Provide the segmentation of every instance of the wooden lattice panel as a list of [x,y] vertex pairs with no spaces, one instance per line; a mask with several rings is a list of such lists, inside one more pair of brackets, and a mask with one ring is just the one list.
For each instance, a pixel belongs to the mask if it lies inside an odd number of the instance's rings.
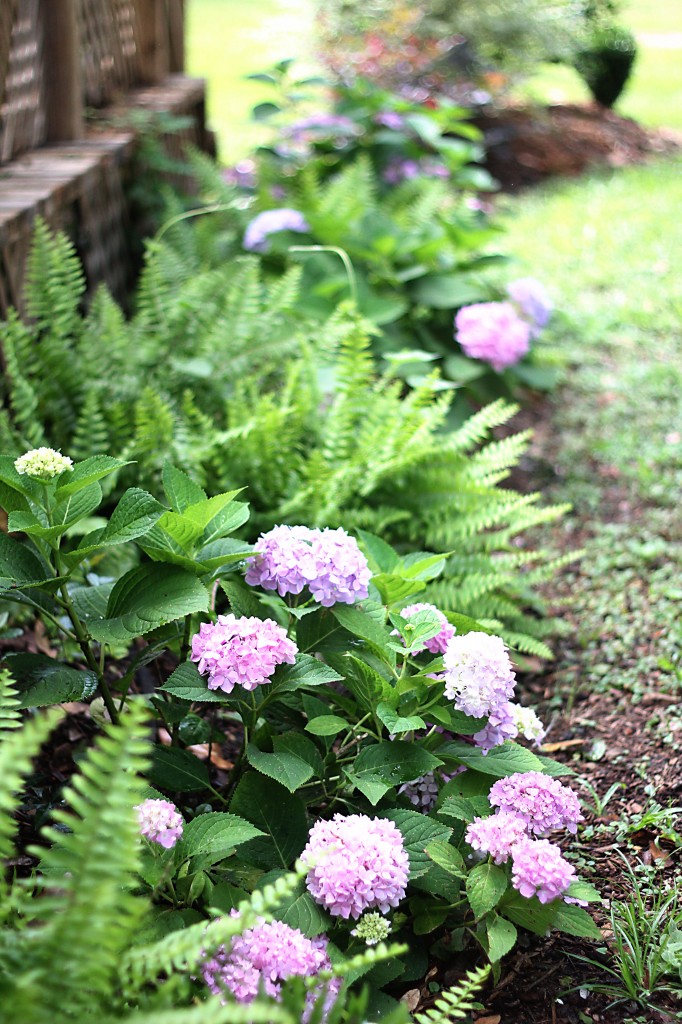
[[84,98],[86,106],[98,108],[113,102],[119,94],[126,91],[136,82],[135,8],[131,0],[80,0],[78,12],[81,48],[81,68],[83,80]]
[[44,76],[42,57],[43,41],[42,20],[40,16],[40,0],[0,0],[0,73],[4,77],[0,83],[0,163],[5,163],[18,155],[43,143],[45,139]]

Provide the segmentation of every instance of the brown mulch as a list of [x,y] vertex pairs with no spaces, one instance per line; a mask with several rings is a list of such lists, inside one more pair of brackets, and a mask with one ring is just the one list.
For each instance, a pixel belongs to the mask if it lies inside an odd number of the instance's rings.
[[596,166],[619,167],[643,161],[649,157],[675,151],[682,145],[682,133],[667,130],[647,130],[634,121],[598,105],[556,105],[545,107],[521,107],[511,106],[480,113],[475,122],[484,134],[487,154],[485,166],[505,192],[514,192],[539,183],[551,177],[571,177],[579,175]]

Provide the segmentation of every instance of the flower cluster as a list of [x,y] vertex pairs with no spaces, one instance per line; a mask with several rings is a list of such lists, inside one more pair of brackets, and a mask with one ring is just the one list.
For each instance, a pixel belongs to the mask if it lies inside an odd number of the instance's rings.
[[509,302],[490,302],[475,304],[461,308],[455,316],[456,339],[467,356],[489,363],[492,367],[498,373],[517,362],[530,350],[531,326],[519,316],[514,306]]
[[216,623],[203,623],[198,634],[192,638],[191,660],[197,662],[200,674],[209,674],[208,689],[220,689],[229,694],[237,684],[247,690],[253,690],[259,685],[268,682],[278,665],[283,663],[294,664],[297,651],[296,644],[287,637],[286,631],[271,619],[262,620],[255,617],[236,618],[233,614],[219,615]]
[[269,235],[286,230],[302,233],[308,232],[310,228],[303,215],[299,211],[289,208],[280,208],[261,212],[248,225],[242,242],[245,249],[256,252],[268,252],[268,240]]
[[553,310],[553,305],[543,284],[534,278],[522,278],[508,284],[507,294],[519,309],[522,315],[531,322],[531,337],[537,337],[548,322]]
[[322,112],[318,112],[284,127],[280,136],[298,141],[312,141],[330,138],[336,135],[356,136],[363,131],[353,120],[346,116]]
[[397,159],[392,161],[386,166],[382,176],[386,184],[396,185],[403,181],[411,180],[420,176],[445,179],[450,177],[450,172],[444,164],[435,159],[423,158],[419,160],[409,159]]
[[364,914],[355,928],[351,930],[351,935],[364,940],[366,946],[373,946],[385,940],[391,932],[391,923],[377,911]]
[[513,669],[502,638],[477,631],[472,631],[466,634],[453,636],[447,644],[444,655],[445,681],[445,695],[454,702],[456,708],[473,717],[480,718],[497,712],[507,703],[513,692],[516,681]]
[[[332,967],[326,950],[327,942],[322,936],[311,940],[297,929],[277,920],[266,924],[261,918],[256,926],[233,938],[229,950],[222,945],[202,966],[202,976],[209,990],[215,995],[223,996],[228,991],[241,1003],[249,1003],[258,995],[261,986],[267,995],[279,999],[283,980],[296,976],[310,977]],[[340,979],[331,979],[327,993],[337,992],[341,984]],[[309,1005],[315,1001],[316,994],[313,989],[309,994]]]
[[473,740],[485,755],[492,749],[508,740],[514,739],[518,734],[518,729],[514,712],[514,705],[508,701],[493,709],[489,714],[486,726],[475,734]]
[[512,885],[525,897],[537,896],[540,902],[545,904],[563,895],[575,880],[576,874],[574,867],[563,857],[559,848],[545,839],[536,840],[525,837],[512,847]]
[[439,787],[435,772],[431,771],[421,777],[401,785],[397,791],[403,795],[414,805],[417,810],[427,813],[435,806],[438,797]]
[[427,603],[416,603],[406,607],[401,610],[400,614],[403,618],[408,619],[420,612],[426,610],[434,612],[441,623],[441,630],[434,636],[424,641],[423,646],[419,649],[425,649],[434,654],[440,654],[444,653],[448,643],[454,636],[456,630],[448,621],[444,613],[431,604]]
[[575,878],[575,868],[563,858],[559,848],[546,839],[534,837],[559,828],[565,828],[574,833],[582,816],[575,794],[556,780],[537,772],[518,773],[494,783],[489,794],[490,804],[499,808],[492,816],[477,818],[468,826],[465,837],[472,849],[490,855],[498,865],[512,858],[512,885],[525,897],[537,896],[541,903],[547,903],[563,895],[566,902],[579,902],[565,895]]
[[47,481],[55,478],[64,472],[73,470],[73,462],[70,458],[51,448],[43,446],[25,453],[14,461],[14,466],[18,474],[29,476],[36,479]]
[[312,828],[301,859],[311,865],[307,877],[307,887],[313,898],[334,916],[359,918],[365,910],[377,908],[383,913],[396,906],[405,895],[409,870],[409,862],[401,834],[393,822],[360,814],[345,816],[338,814],[328,821],[318,820]]
[[176,806],[171,802],[161,799],[149,798],[134,808],[137,813],[140,831],[143,837],[168,849],[172,848],[182,836],[184,821]]
[[368,597],[368,586],[371,575],[368,564],[356,541],[342,529],[313,529],[302,526],[278,526],[260,537],[255,546],[255,554],[247,560],[246,583],[269,590],[276,590],[281,596],[300,593],[307,586],[313,598],[327,608],[338,602],[350,604]]
[[539,835],[544,835],[554,830],[565,828],[574,835],[577,830],[577,824],[582,818],[578,799],[572,791],[557,780],[536,771],[517,773],[494,783],[490,790],[489,799],[492,806],[496,806],[503,810],[510,810],[525,821],[528,830]]
[[519,705],[511,705],[511,709],[518,734],[522,735],[526,740],[535,742],[536,746],[541,743],[545,735],[546,730],[542,722],[533,709]]

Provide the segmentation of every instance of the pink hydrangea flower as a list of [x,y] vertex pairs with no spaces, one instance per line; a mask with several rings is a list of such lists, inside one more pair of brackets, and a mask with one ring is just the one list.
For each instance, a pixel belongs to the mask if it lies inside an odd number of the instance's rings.
[[310,228],[302,213],[289,207],[262,211],[248,225],[242,242],[245,249],[256,252],[267,252],[269,246],[268,235],[286,230],[301,233],[309,232]]
[[527,825],[524,819],[511,811],[504,810],[487,817],[477,817],[467,828],[465,836],[466,841],[474,850],[491,855],[495,864],[501,864],[507,860],[511,854],[512,847],[522,839],[527,837]]
[[272,620],[253,617],[236,618],[232,613],[225,615],[219,615],[216,623],[203,623],[198,634],[192,638],[191,660],[198,663],[199,673],[209,675],[208,688],[212,690],[220,689],[229,694],[238,685],[249,691],[269,681],[277,666],[283,663],[294,664],[297,651],[296,644],[288,638],[285,630]]
[[473,736],[475,744],[482,749],[483,754],[487,755],[491,750],[508,740],[514,739],[518,734],[518,730],[512,704],[508,701],[490,712],[486,726]]
[[168,849],[172,848],[182,836],[184,821],[176,806],[171,802],[161,799],[150,798],[135,807],[138,817],[140,832],[143,837]]
[[367,561],[354,538],[341,529],[313,529],[302,526],[278,526],[261,536],[255,546],[255,554],[247,559],[246,583],[277,591],[282,596],[290,593],[299,594],[307,586],[313,598],[327,608],[338,602],[350,604],[368,597],[368,587],[371,575]]
[[572,833],[576,833],[578,822],[583,819],[578,799],[572,791],[555,779],[536,771],[517,773],[493,783],[489,795],[490,804],[504,810],[513,811],[525,820],[529,830],[539,835],[543,835],[557,829],[565,828]]
[[[205,984],[214,995],[223,996],[229,991],[240,1003],[250,1003],[259,993],[261,986],[267,995],[279,1000],[283,981],[294,976],[310,977],[331,968],[331,962],[327,953],[327,941],[325,937],[308,938],[300,931],[278,921],[266,923],[260,918],[256,926],[233,939],[229,949],[222,945],[202,966],[202,974]],[[328,985],[328,996],[336,994],[340,987],[340,979],[332,979]],[[308,994],[308,1013],[318,994],[313,990]]]
[[525,838],[516,843],[512,849],[512,885],[526,898],[537,897],[541,903],[545,904],[563,895],[577,878],[574,867],[563,857],[559,848],[547,840]]
[[409,872],[409,862],[400,831],[391,820],[373,818],[359,814],[345,816],[338,814],[330,821],[320,820],[312,827],[302,859],[311,865],[307,878],[307,887],[313,898],[333,915],[358,919],[365,910],[377,908],[384,913],[397,906],[405,894]]
[[441,630],[433,637],[425,641],[420,650],[426,649],[434,654],[440,654],[444,653],[448,642],[456,633],[455,627],[449,623],[444,613],[429,603],[416,603],[406,607],[400,611],[400,615],[404,618],[409,619],[420,611],[427,610],[435,613],[441,623]]
[[531,326],[519,316],[512,304],[508,302],[491,302],[474,304],[460,309],[455,316],[456,339],[467,356],[489,363],[495,371],[499,372],[516,363],[530,350]]
[[522,314],[531,321],[531,336],[535,338],[546,325],[553,310],[553,304],[543,284],[534,278],[527,277],[519,279],[510,283],[507,288],[507,293],[512,301],[518,306]]
[[473,717],[479,718],[491,714],[507,703],[513,692],[516,682],[515,675],[502,638],[475,631],[458,635],[449,640],[444,655],[445,681],[445,695],[454,702],[456,708]]

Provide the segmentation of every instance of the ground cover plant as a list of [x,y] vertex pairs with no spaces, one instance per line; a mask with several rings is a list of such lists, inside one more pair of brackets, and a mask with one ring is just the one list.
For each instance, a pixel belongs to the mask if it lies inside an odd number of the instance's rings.
[[[262,990],[276,1000],[281,994],[263,957],[277,940],[290,950],[287,966],[278,960],[278,981],[297,974],[329,980],[334,964],[348,978],[369,967],[377,992],[421,963],[435,938],[461,948],[475,940],[494,965],[516,943],[517,925],[542,933],[552,926],[580,936],[597,934],[583,906],[597,895],[546,835],[576,831],[581,809],[560,765],[513,741],[514,736],[538,741],[543,727],[531,709],[513,703],[516,678],[504,642],[470,618],[415,600],[444,566],[442,556],[426,552],[402,557],[379,537],[361,533],[364,552],[345,530],[278,526],[247,550],[230,536],[249,513],[231,492],[210,498],[179,469],[165,465],[163,503],[136,486],[127,490],[103,525],[88,529],[101,517],[102,481],[120,468],[120,461],[100,455],[76,463],[53,449],[41,448],[0,460],[1,501],[9,519],[0,550],[3,599],[36,612],[63,656],[17,653],[3,659],[15,681],[17,698],[4,675],[8,713],[100,694],[108,719],[130,725],[111,735],[71,793],[71,805],[84,823],[44,856],[49,887],[57,865],[76,881],[64,885],[72,912],[33,928],[36,966],[79,928],[78,909],[90,904],[89,886],[99,884],[121,926],[109,928],[104,910],[97,926],[108,932],[109,961],[101,955],[101,999],[138,1000],[141,986],[158,976],[163,950],[177,968],[199,971],[210,993],[248,1003]],[[95,861],[94,873],[68,870],[91,848],[91,829],[106,846],[109,831],[88,813],[116,768],[124,776],[112,797],[108,828],[122,828],[115,810],[137,791],[133,773],[140,770],[155,790],[137,805],[138,827],[150,844],[140,866],[131,847],[132,816],[114,846],[114,864],[128,877],[137,870],[158,907],[173,908],[172,935],[165,940],[166,919],[155,918],[152,948],[127,951],[130,921],[143,908],[122,903],[121,878]],[[276,922],[244,930],[229,912],[247,913],[249,892],[280,880],[300,857],[298,884],[277,889]],[[149,705],[159,723],[149,768],[141,765],[139,705]],[[212,770],[210,748],[240,722],[226,776]],[[401,943],[386,971],[358,951],[390,937]],[[163,683],[145,697],[135,697],[137,670],[160,662]],[[129,961],[133,990],[118,994],[111,975]],[[8,915],[15,925],[28,911],[12,888]],[[28,751],[44,740],[50,719],[29,731]],[[374,1013],[388,1013],[395,1005],[386,995],[373,997]],[[7,781],[10,795],[31,754],[27,752]],[[37,1014],[41,999],[19,987],[29,1012]],[[229,916],[207,927],[199,923],[211,909]],[[104,555],[117,567],[111,579],[103,581]],[[129,569],[131,545],[148,557]],[[20,955],[22,927],[6,956]],[[196,744],[208,744],[208,760],[198,759]]]

